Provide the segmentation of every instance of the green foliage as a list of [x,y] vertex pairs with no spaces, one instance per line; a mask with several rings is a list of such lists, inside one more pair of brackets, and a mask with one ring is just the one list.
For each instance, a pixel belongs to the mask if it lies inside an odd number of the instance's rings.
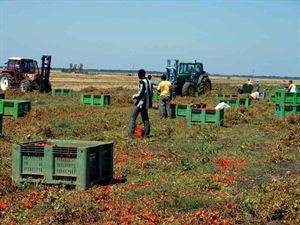
[[[0,221],[5,225],[13,221],[17,224],[102,224],[112,222],[125,225],[130,220],[132,224],[212,224],[212,220],[205,223],[197,213],[201,209],[208,213],[205,218],[211,218],[213,212],[219,216],[216,224],[224,224],[223,219],[230,224],[300,224],[299,209],[299,139],[300,129],[299,124],[283,120],[274,120],[274,106],[264,101],[255,102],[248,108],[239,107],[225,111],[225,127],[211,126],[187,126],[185,118],[160,120],[158,111],[150,109],[151,135],[149,139],[127,139],[128,122],[132,107],[131,97],[135,90],[121,89],[95,90],[95,88],[89,88],[81,91],[97,91],[112,95],[112,103],[110,107],[87,106],[80,104],[80,93],[76,92],[64,97],[53,97],[47,94],[31,93],[16,95],[12,92],[7,91],[7,98],[27,99],[32,101],[32,110],[27,116],[16,119],[5,117],[3,124],[4,135],[0,140],[1,147],[0,156]],[[38,186],[26,186],[18,189],[11,181],[11,148],[13,143],[22,141],[46,139],[50,137],[54,139],[67,139],[109,141],[114,141],[114,184],[107,186],[97,186],[85,192],[60,187]],[[225,84],[215,84],[212,92],[198,98],[189,98],[177,97],[178,101],[185,103],[202,101],[212,107],[216,103],[215,94],[235,94],[235,89]],[[26,199],[32,206],[25,204]],[[141,123],[140,117],[137,122]]]

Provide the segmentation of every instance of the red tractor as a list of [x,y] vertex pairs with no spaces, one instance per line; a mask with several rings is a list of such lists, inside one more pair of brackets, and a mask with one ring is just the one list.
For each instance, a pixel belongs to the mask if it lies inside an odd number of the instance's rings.
[[7,63],[5,69],[1,71],[0,78],[0,90],[4,91],[8,89],[13,88],[19,87],[22,92],[27,92],[35,90],[39,90],[41,92],[51,92],[51,85],[49,81],[50,74],[51,56],[43,55],[41,59],[42,61],[42,66],[40,71],[36,60],[23,58],[19,57],[10,57]]

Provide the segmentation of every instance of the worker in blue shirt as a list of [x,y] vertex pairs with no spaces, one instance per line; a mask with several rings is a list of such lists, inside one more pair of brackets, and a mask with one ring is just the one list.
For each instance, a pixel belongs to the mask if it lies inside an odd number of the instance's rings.
[[260,88],[260,83],[257,79],[256,83],[256,87],[258,93]]
[[153,80],[152,81],[152,76],[150,75],[148,75],[147,78],[150,83],[150,84],[152,91],[154,86],[158,86],[158,82],[157,82]]

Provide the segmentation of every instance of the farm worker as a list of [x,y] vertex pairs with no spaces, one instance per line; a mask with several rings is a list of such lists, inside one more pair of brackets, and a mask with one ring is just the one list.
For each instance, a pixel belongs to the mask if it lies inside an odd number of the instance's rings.
[[256,90],[259,92],[260,87],[260,83],[257,79],[256,84]]
[[152,91],[153,89],[154,86],[158,86],[158,82],[152,80],[152,76],[150,75],[148,75],[147,78],[149,80],[151,87]]
[[252,100],[259,99],[259,92],[253,92],[250,96],[251,101]]
[[252,83],[251,79],[248,79],[247,83],[248,85],[252,85]]
[[172,117],[171,108],[170,101],[171,103],[171,89],[172,85],[171,82],[170,82],[166,80],[166,76],[164,73],[161,77],[161,81],[162,80],[159,84],[157,90],[160,91],[160,102],[159,106],[160,116],[161,118]]
[[296,91],[296,87],[292,80],[290,80],[289,83],[288,92],[293,93],[297,92]]
[[149,137],[150,131],[150,123],[148,113],[148,109],[152,107],[152,103],[151,92],[152,92],[150,83],[146,77],[146,70],[142,69],[138,71],[139,82],[138,93],[134,95],[133,96],[134,101],[135,99],[134,108],[130,118],[129,129],[129,135],[128,133],[129,138],[133,138],[136,126],[136,120],[140,112],[144,126],[144,136],[145,138]]

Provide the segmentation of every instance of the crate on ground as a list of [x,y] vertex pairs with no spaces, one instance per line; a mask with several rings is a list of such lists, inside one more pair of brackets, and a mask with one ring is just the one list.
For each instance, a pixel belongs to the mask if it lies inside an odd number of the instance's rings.
[[55,140],[48,140],[42,141],[13,144],[12,167],[12,179],[17,185],[25,182],[34,183],[39,182],[49,184],[61,184],[75,186],[77,189],[84,190],[98,183],[111,183],[113,176],[113,143],[108,143],[92,141],[77,141]]
[[280,118],[282,118],[286,116],[287,114],[291,114],[300,115],[300,104],[296,105],[280,104],[276,104],[275,107],[275,115]]
[[153,93],[153,97],[154,101],[159,101],[160,97],[160,91],[159,93],[156,89]]
[[251,101],[250,97],[246,97],[244,98],[240,98],[240,102],[242,106],[243,105],[246,107],[250,106],[251,102]]
[[197,108],[206,107],[206,104],[201,103],[199,104],[185,104],[178,102],[173,101],[172,100],[171,105],[172,118],[181,117],[186,117],[187,115],[187,109],[190,105],[193,108]]
[[251,101],[249,97],[243,98],[239,98],[233,97],[235,98],[231,98],[217,99],[217,103],[219,103],[223,102],[229,105],[231,106],[229,107],[238,107],[242,105],[245,105],[243,106],[247,107],[249,106]]
[[4,117],[5,116],[9,116],[18,117],[23,116],[29,112],[30,112],[31,108],[31,102],[26,100],[16,100],[0,99],[0,113],[2,113]]
[[296,105],[300,104],[300,93],[292,93],[286,91],[286,90],[283,90],[276,92],[275,97],[275,103],[280,104],[287,104]]
[[184,107],[186,110],[186,105],[183,104],[179,102],[175,101],[171,101],[170,103],[171,107],[171,110],[172,118],[176,118],[178,115],[178,107],[180,104],[180,112],[182,115],[182,111],[184,110]]
[[5,99],[5,94],[4,93],[0,93],[0,99]]
[[192,106],[188,106],[187,111],[187,116],[186,116],[188,125],[189,124],[199,123],[206,124],[211,124],[209,123],[217,124],[221,126],[225,125],[224,124],[224,109],[218,110],[217,110],[214,108],[207,107],[205,108],[193,108]]
[[72,90],[71,89],[59,88],[55,88],[57,89],[52,89],[52,96],[64,96],[72,93]]
[[187,107],[190,105],[184,104],[176,104],[175,107],[175,113],[176,117],[186,117],[187,113]]
[[106,105],[110,105],[110,95],[106,95],[94,94],[84,93],[86,94],[81,94],[81,102],[82,104],[95,105],[105,106]]
[[3,128],[3,115],[4,114],[0,113],[0,134],[2,134]]

